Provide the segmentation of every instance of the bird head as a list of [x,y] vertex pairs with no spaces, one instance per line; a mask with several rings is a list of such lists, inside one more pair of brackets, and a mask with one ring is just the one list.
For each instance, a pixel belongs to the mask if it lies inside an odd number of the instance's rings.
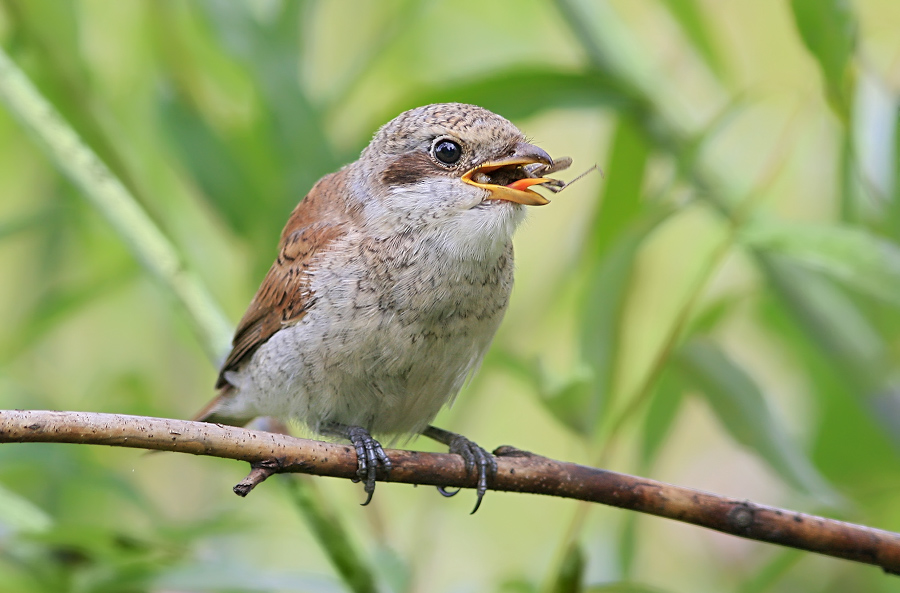
[[530,175],[528,165],[552,165],[553,159],[542,149],[527,142],[522,132],[506,119],[478,106],[454,103],[428,105],[405,112],[386,124],[377,132],[357,163],[357,185],[367,197],[364,201],[365,218],[372,224],[390,232],[405,228],[443,233],[454,240],[469,240],[476,244],[482,239],[505,244],[524,217],[524,206],[544,205],[549,202],[530,187],[550,180]]

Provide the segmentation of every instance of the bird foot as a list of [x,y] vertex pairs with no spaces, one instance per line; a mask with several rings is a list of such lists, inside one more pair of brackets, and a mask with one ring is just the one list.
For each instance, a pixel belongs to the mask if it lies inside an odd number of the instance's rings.
[[478,480],[476,493],[477,497],[476,503],[471,513],[474,514],[478,509],[487,490],[489,480],[493,480],[497,472],[497,464],[494,456],[472,441],[460,435],[455,435],[449,445],[449,451],[463,457],[467,472],[477,471]]
[[389,474],[392,468],[391,462],[380,443],[372,437],[366,429],[356,426],[343,427],[342,436],[350,440],[356,450],[358,464],[357,475],[353,482],[363,481],[364,485],[364,491],[368,496],[362,506],[368,505],[372,499],[375,487],[377,469],[380,464],[386,474]]
[[[462,456],[468,473],[477,473],[476,502],[471,514],[477,511],[488,488],[488,482],[493,480],[497,473],[497,465],[495,457],[472,441],[461,435],[432,426],[428,426],[423,432],[424,435],[448,446],[450,453]],[[454,496],[457,492],[449,492],[442,488],[438,488],[443,496]]]

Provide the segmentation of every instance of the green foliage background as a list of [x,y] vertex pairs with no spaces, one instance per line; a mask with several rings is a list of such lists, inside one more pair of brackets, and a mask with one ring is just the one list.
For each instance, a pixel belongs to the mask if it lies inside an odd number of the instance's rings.
[[[437,423],[492,448],[504,442],[551,456],[900,531],[900,134],[900,4],[892,0],[814,0],[723,2],[696,0],[417,1],[1,0],[0,44],[124,184],[231,320],[238,319],[274,255],[276,239],[287,214],[316,179],[355,158],[377,127],[406,108],[437,101],[475,102],[512,119],[549,153],[574,157],[573,173],[599,162],[606,174],[589,176],[534,212],[517,237],[517,285],[508,315],[480,374]],[[381,484],[372,505],[361,509],[362,489],[344,480],[280,478],[240,500],[228,491],[247,468],[225,461],[79,446],[3,445],[0,449],[0,592],[249,591],[574,591],[661,592],[900,591],[900,581],[873,568],[745,541],[654,518],[535,496],[489,493],[479,513],[470,518],[471,492],[446,501],[431,489]],[[171,278],[150,274],[123,228],[60,175],[20,122],[1,110],[0,129],[0,406],[189,417],[211,397],[215,371],[207,353],[224,350],[212,303],[204,320],[182,307]]]

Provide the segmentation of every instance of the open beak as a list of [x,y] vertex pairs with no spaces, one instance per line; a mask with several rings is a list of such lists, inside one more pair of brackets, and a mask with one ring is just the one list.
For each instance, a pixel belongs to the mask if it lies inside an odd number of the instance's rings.
[[526,205],[544,205],[550,203],[547,199],[529,188],[532,186],[552,181],[548,178],[536,178],[528,177],[523,166],[536,163],[550,165],[554,161],[543,149],[521,141],[512,155],[503,159],[485,163],[466,172],[462,177],[463,182],[490,191],[489,200],[503,200]]

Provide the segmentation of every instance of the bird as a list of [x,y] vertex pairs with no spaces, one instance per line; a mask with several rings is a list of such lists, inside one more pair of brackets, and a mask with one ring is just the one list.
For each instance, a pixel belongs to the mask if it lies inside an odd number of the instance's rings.
[[550,202],[531,187],[559,182],[539,174],[567,167],[571,159],[554,160],[546,151],[531,143],[512,122],[480,106],[442,102],[405,111],[379,129],[357,160],[320,179],[291,213],[281,235],[277,256],[237,328],[230,351],[216,379],[217,396],[194,418],[199,421],[242,426],[262,415],[298,421],[322,436],[349,440],[357,452],[357,478],[371,502],[379,467],[388,475],[392,465],[376,435],[396,440],[423,434],[449,447],[449,452],[462,455],[468,473],[477,475],[476,511],[497,470],[495,458],[469,439],[430,424],[444,405],[449,405],[483,359],[507,307],[513,283],[513,233],[524,219],[526,207]]

